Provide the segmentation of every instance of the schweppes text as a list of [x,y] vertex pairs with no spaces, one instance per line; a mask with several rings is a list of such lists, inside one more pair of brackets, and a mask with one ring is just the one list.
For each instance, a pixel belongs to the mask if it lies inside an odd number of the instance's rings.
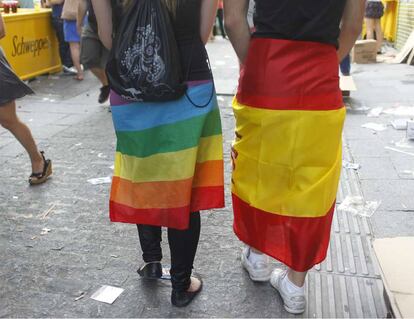
[[27,54],[32,54],[34,58],[35,57],[40,55],[41,51],[49,49],[50,45],[50,41],[48,37],[38,39],[34,39],[26,40],[23,36],[19,37],[17,35],[13,37],[13,47],[12,56],[14,57]]

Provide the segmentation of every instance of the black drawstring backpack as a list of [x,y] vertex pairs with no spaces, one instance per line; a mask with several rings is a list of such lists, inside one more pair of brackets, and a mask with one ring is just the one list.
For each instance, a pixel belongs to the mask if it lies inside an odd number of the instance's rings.
[[161,0],[136,0],[124,13],[116,33],[106,70],[111,89],[126,100],[148,102],[161,102],[175,100],[183,96],[187,89],[180,61],[180,57],[169,11]]

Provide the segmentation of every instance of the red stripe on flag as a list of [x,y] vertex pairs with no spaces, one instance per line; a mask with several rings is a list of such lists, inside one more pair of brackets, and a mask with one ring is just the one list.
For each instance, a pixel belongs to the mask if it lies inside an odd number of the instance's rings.
[[110,200],[110,220],[113,222],[118,222],[134,224],[140,224],[158,226],[163,226],[178,229],[187,229],[189,224],[189,214],[190,209],[189,206],[176,208],[163,208],[143,209],[139,209],[120,204]]
[[214,187],[208,187],[192,188],[192,199],[191,208],[190,206],[171,208],[161,208],[141,209],[135,208],[112,201],[110,201],[110,221],[115,222],[160,226],[178,229],[187,229],[189,224],[189,218],[190,212],[224,207],[224,186],[218,186]]
[[278,110],[334,110],[343,107],[343,101],[339,85],[338,67],[339,65],[336,50],[333,46],[314,42],[273,39],[254,38],[251,42],[247,59],[241,73],[237,99],[239,103],[253,107]]
[[218,208],[222,208],[225,206],[224,191],[224,186],[213,186],[209,187],[203,187],[193,188],[192,190],[191,211],[193,212],[203,210]]
[[295,271],[303,272],[308,270],[325,259],[329,243],[332,219],[335,207],[335,202],[324,217],[310,218],[290,217],[269,213],[253,207],[233,194],[234,224],[234,230],[239,239],[248,245],[282,262]]

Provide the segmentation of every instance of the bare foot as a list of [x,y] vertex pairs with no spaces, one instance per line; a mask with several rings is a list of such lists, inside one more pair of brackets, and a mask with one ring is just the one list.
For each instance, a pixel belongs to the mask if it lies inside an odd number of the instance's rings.
[[187,291],[190,292],[195,292],[199,290],[201,286],[201,281],[198,279],[194,277],[191,277],[191,282],[190,286]]

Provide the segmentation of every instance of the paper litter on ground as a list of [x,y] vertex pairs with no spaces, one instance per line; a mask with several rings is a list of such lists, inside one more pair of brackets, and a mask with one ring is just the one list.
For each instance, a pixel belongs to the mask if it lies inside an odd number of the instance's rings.
[[87,180],[87,182],[93,185],[96,185],[107,184],[111,183],[112,180],[113,179],[109,176],[105,177],[97,178]]
[[381,205],[381,201],[366,201],[360,196],[347,196],[343,201],[338,207],[338,210],[345,212],[348,212],[353,214],[367,217],[371,217],[379,207]]
[[381,107],[377,107],[372,109],[371,109],[367,115],[369,117],[379,117],[382,112],[383,112],[383,108]]
[[343,167],[347,169],[350,169],[357,170],[361,168],[361,165],[357,163],[347,162],[349,161],[343,160]]
[[105,285],[101,287],[95,292],[94,292],[90,298],[95,300],[98,301],[106,303],[111,304],[121,295],[124,290],[124,289],[116,287]]

